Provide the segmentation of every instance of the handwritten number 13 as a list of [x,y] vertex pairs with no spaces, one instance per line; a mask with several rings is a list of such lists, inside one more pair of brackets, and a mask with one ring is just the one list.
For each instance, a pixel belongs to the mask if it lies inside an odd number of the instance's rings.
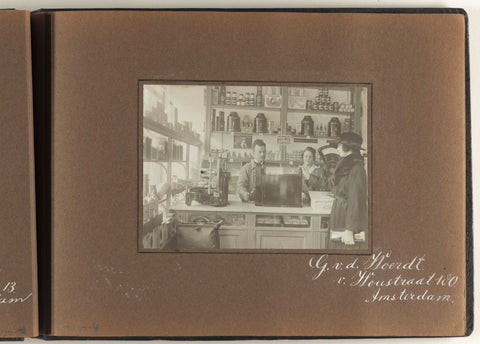
[[3,289],[4,292],[13,293],[15,290],[16,282],[8,282]]

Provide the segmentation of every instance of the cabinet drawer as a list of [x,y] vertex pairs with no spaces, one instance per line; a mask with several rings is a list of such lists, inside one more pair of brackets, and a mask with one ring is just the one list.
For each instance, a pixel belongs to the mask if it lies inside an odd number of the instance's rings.
[[255,220],[255,227],[273,227],[280,228],[278,227],[291,228],[296,228],[309,229],[311,225],[311,216],[297,215],[256,215]]
[[225,229],[219,229],[220,247],[222,249],[241,249],[248,248],[247,234],[245,230]]
[[214,213],[206,212],[189,212],[186,220],[189,222],[194,222],[205,218],[213,222],[223,221],[222,227],[227,226],[244,227],[246,223],[245,214]]
[[261,249],[303,249],[308,248],[311,239],[311,235],[309,232],[289,231],[258,231],[258,229],[255,233],[255,247]]

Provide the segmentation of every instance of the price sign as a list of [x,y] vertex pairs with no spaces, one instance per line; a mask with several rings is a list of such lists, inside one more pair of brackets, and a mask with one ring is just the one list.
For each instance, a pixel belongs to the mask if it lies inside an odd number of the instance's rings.
[[291,136],[289,135],[278,135],[277,138],[277,144],[290,144],[291,142]]

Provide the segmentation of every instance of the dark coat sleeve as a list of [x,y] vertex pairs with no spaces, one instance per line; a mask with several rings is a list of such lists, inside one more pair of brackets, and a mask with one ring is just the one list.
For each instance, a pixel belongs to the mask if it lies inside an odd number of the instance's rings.
[[366,171],[362,164],[357,164],[352,167],[350,174],[348,178],[346,191],[347,193],[347,207],[345,228],[355,233],[363,231],[367,229],[367,194]]

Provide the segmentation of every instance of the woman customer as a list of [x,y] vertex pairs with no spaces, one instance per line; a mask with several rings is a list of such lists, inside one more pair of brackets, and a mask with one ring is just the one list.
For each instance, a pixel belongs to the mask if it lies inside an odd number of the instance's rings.
[[306,202],[310,202],[309,191],[323,191],[328,190],[328,179],[325,172],[322,168],[318,167],[314,164],[316,152],[312,147],[307,147],[304,151],[302,155],[303,165],[301,166],[303,179],[302,188],[303,194],[303,198]]
[[[341,157],[331,178],[333,185],[333,190],[335,197],[333,204],[329,223],[330,233],[330,239],[336,239],[336,242],[331,240],[329,248],[345,248],[345,245],[354,245],[350,247],[360,249],[367,248],[365,237],[368,224],[367,213],[367,184],[366,171],[364,165],[364,159],[360,152],[363,140],[361,136],[351,131],[341,134],[337,150]],[[359,244],[355,245],[356,238]]]

